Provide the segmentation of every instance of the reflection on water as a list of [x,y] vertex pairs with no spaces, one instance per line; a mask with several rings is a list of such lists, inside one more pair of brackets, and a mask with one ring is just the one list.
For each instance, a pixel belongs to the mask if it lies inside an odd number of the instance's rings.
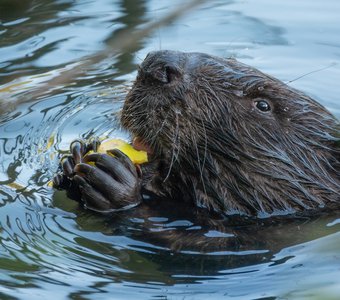
[[44,97],[30,97],[34,90],[66,69],[72,69],[80,59],[101,50],[119,34],[140,28],[145,23],[161,17],[182,1],[150,1],[117,0],[83,1],[1,0],[0,5],[0,215],[0,298],[41,299],[48,297],[90,299],[119,299],[142,298],[199,299],[229,297],[240,299],[274,299],[278,297],[292,299],[309,299],[327,294],[337,300],[339,294],[339,257],[340,241],[338,215],[322,216],[316,219],[301,219],[272,224],[262,223],[233,226],[233,220],[226,224],[217,219],[207,224],[206,220],[171,207],[164,207],[162,216],[150,209],[141,213],[132,211],[109,217],[94,215],[78,207],[77,203],[68,200],[63,192],[55,192],[47,185],[57,167],[59,159],[73,139],[94,136],[113,136],[128,139],[127,134],[120,130],[116,117],[138,64],[148,51],[162,48],[203,51],[222,56],[235,56],[287,81],[332,63],[333,67],[298,80],[291,84],[314,96],[339,116],[340,47],[338,41],[340,4],[336,0],[314,1],[312,6],[307,0],[297,3],[282,1],[273,3],[267,0],[252,2],[210,0],[200,8],[140,41],[127,51],[95,64],[85,73],[62,86],[49,86]]

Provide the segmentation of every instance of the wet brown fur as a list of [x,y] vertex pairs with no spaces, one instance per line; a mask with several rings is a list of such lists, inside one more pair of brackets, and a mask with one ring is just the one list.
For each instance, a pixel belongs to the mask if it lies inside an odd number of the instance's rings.
[[[195,205],[226,214],[236,214],[256,216],[268,216],[340,207],[340,154],[339,121],[321,105],[309,97],[276,79],[233,59],[224,59],[199,53],[186,53],[170,51],[160,51],[149,54],[141,66],[136,80],[126,99],[121,120],[124,127],[145,141],[154,149],[154,155],[150,163],[144,167],[144,187],[160,195],[191,203]],[[260,100],[266,100],[271,107],[271,112],[260,112],[254,104]]]

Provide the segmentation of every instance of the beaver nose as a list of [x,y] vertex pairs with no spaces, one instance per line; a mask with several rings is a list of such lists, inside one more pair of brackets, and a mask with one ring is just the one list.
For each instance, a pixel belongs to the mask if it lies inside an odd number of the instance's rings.
[[181,60],[180,53],[175,51],[164,50],[162,51],[158,51],[150,52],[145,59],[141,66],[141,74],[146,78],[155,82],[164,84],[168,84],[177,80],[181,78],[183,71],[180,64]]

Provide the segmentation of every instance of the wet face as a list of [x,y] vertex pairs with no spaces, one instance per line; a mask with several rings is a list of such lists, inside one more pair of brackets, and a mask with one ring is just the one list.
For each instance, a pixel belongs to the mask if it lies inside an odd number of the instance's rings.
[[[283,149],[291,146],[289,141],[296,137],[304,140],[321,138],[329,121],[332,125],[333,118],[318,104],[306,96],[290,88],[281,82],[252,68],[242,64],[232,59],[227,60],[199,53],[187,53],[167,51],[151,52],[141,66],[134,86],[127,97],[123,112],[122,124],[157,152],[165,154],[175,151],[180,155],[185,154],[192,149],[198,148],[198,152],[210,149],[212,152],[214,147],[221,148],[227,153],[229,148],[231,156],[237,156],[237,150],[242,153],[252,155],[251,148],[259,142]],[[321,124],[313,119],[318,119],[321,114],[325,122]]]
[[322,106],[304,94],[291,88],[280,81],[260,72],[233,59],[224,59],[200,53],[186,53],[171,51],[160,51],[150,53],[140,67],[136,81],[126,99],[122,115],[122,124],[136,136],[139,145],[144,145],[145,150],[152,149],[153,155],[161,158],[169,164],[167,176],[171,173],[176,179],[180,178],[188,185],[187,189],[192,191],[197,204],[221,211],[251,214],[258,212],[274,213],[278,211],[294,211],[322,206],[331,199],[330,195],[339,194],[339,174],[336,169],[339,165],[339,150],[335,145],[339,122]]

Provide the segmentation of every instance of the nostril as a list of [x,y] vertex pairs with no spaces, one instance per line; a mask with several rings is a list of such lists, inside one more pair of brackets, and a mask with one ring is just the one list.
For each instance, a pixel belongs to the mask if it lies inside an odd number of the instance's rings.
[[167,75],[168,83],[169,83],[175,80],[180,78],[181,74],[180,70],[177,68],[173,66],[166,66],[165,69],[165,71]]
[[175,67],[167,65],[162,65],[164,66],[159,66],[155,67],[148,72],[147,73],[154,79],[162,83],[167,84],[173,81],[179,77],[180,75],[180,71]]
[[160,51],[154,51],[149,53],[141,64],[139,72],[139,78],[146,80],[150,84],[169,84],[173,82],[181,80],[185,73],[185,68],[186,56],[182,53],[175,51],[165,50]]
[[160,66],[156,68],[152,70],[151,69],[150,75],[155,79],[160,82],[165,83],[169,83],[169,81],[167,73],[167,68],[163,66]]

